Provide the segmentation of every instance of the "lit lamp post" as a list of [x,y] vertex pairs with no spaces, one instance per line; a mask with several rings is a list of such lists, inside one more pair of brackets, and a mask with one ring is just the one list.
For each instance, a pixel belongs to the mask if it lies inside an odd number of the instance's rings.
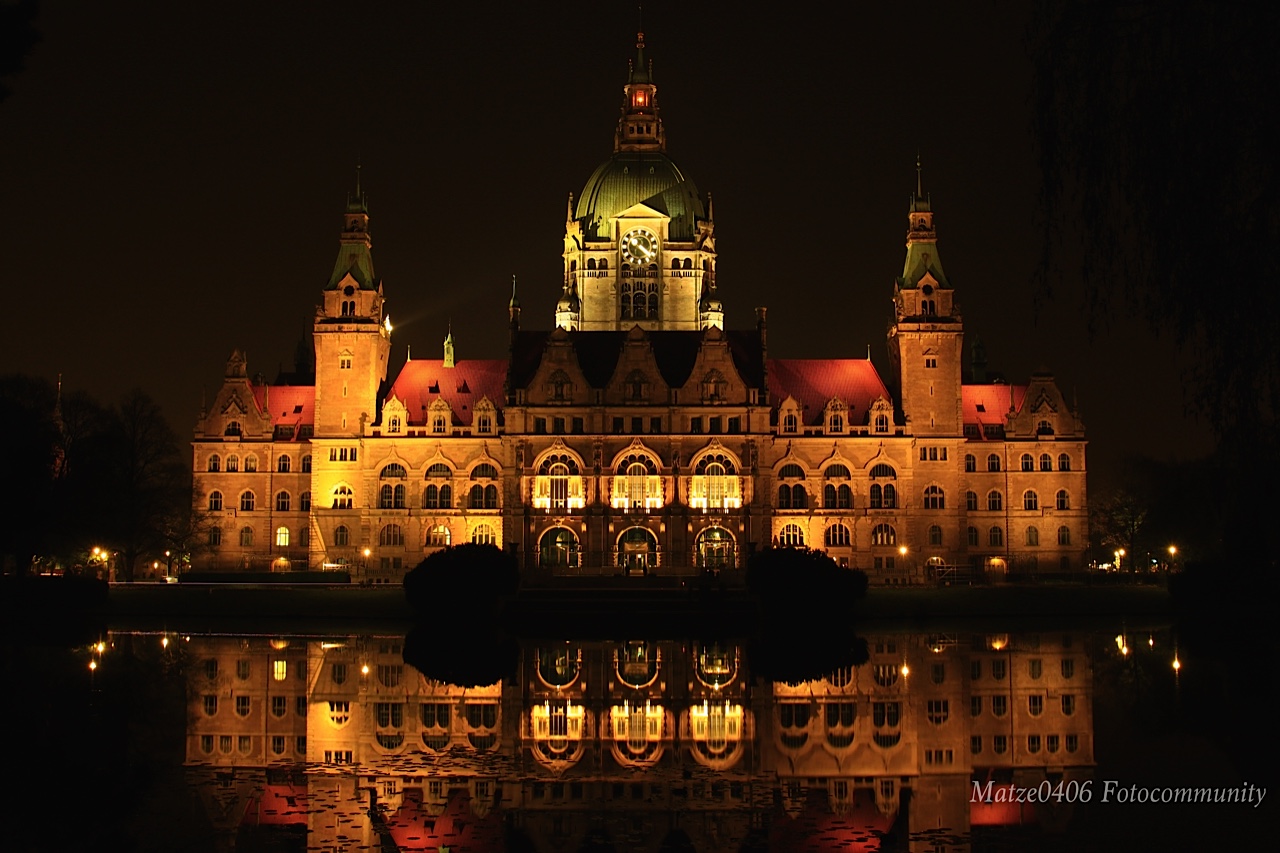
[[907,554],[908,550],[907,546],[901,545],[898,549],[900,560],[902,565],[902,569],[905,573],[907,570],[907,566],[905,558]]
[[1125,556],[1126,552],[1125,549],[1121,548],[1114,551],[1115,564],[1115,568],[1118,573],[1121,569],[1121,558]]
[[1168,571],[1173,571],[1174,567],[1174,563],[1177,553],[1177,547],[1171,544],[1168,548],[1169,558]]
[[365,576],[361,580],[367,580],[369,573],[369,561],[371,554],[371,550],[368,546],[363,549],[363,570],[362,574]]

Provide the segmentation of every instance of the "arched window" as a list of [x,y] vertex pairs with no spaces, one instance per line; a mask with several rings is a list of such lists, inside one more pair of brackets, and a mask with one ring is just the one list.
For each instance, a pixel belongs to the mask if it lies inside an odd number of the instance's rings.
[[993,490],[988,493],[987,500],[987,507],[988,511],[1001,511],[1003,507],[1002,495],[998,490]]
[[934,546],[941,546],[943,543],[943,535],[942,528],[937,525],[931,525],[928,529],[927,535],[929,545]]
[[1046,420],[1042,420],[1038,422],[1036,430],[1037,434],[1044,435],[1050,435],[1054,434],[1054,430],[1050,422]]
[[999,456],[993,453],[988,456],[987,461],[987,470],[990,472],[997,472],[1001,470],[1001,461]]
[[215,490],[209,494],[208,505],[209,511],[221,511],[223,508],[223,496],[221,492]]
[[848,478],[852,475],[846,465],[836,463],[828,466],[824,472],[824,476],[828,478]]
[[288,547],[290,544],[290,532],[288,527],[284,526],[281,526],[276,529],[275,538],[275,543],[277,547]]
[[619,566],[629,570],[647,571],[651,567],[656,566],[657,548],[656,540],[650,531],[641,527],[632,527],[623,532],[618,539],[617,557]]
[[482,413],[477,416],[477,433],[486,434],[492,432],[492,416],[486,413]]
[[972,491],[966,491],[966,511],[978,511],[979,506],[978,497],[976,493]]
[[1026,529],[1025,540],[1027,546],[1039,546],[1039,530],[1034,526],[1030,526]]
[[424,489],[423,494],[422,507],[425,509],[434,509],[439,507],[439,487],[434,484],[428,484]]
[[884,546],[889,546],[896,545],[896,532],[892,525],[882,523],[877,525],[872,529],[871,540],[871,545]]
[[252,547],[254,542],[254,532],[252,527],[246,526],[240,530],[239,538],[241,547]]
[[924,490],[924,508],[929,509],[940,510],[945,508],[945,498],[944,493],[941,487],[936,485],[931,485]]
[[491,484],[484,487],[484,509],[497,509],[499,505],[498,498],[498,490],[496,485]]
[[447,479],[453,476],[452,470],[445,463],[434,463],[426,470],[425,477],[429,479],[443,478]]
[[1056,509],[1061,510],[1070,510],[1070,500],[1068,492],[1065,489],[1057,491],[1055,498]]
[[444,434],[447,430],[447,423],[445,415],[434,415],[432,418],[432,434]]
[[1071,471],[1071,466],[1069,454],[1063,453],[1058,456],[1058,471]]
[[884,463],[878,463],[870,470],[870,477],[872,480],[879,479],[896,479],[896,470],[891,466]]
[[978,529],[972,525],[967,528],[967,542],[970,547],[978,547],[980,543],[980,538]]
[[484,487],[478,484],[471,487],[468,498],[468,508],[473,509],[484,509]]
[[334,532],[334,545],[344,547],[350,545],[350,538],[349,529],[344,525],[339,525]]
[[841,523],[836,523],[826,528],[824,536],[824,540],[827,547],[846,547],[850,545],[851,541],[851,534],[849,528],[845,525]]
[[300,494],[299,501],[299,510],[303,512],[309,512],[311,508],[311,495],[310,491],[305,491]]
[[220,457],[216,454],[214,454],[209,457],[208,461],[207,470],[210,472],[219,472],[220,468]]
[[799,465],[792,463],[788,463],[781,468],[778,474],[779,478],[798,478],[803,479],[805,476],[805,472]]
[[964,472],[976,472],[976,459],[974,455],[970,454],[966,454],[964,462]]
[[251,491],[244,491],[240,497],[240,510],[246,512],[255,510],[255,494]]
[[211,527],[208,532],[208,545],[215,548],[219,547],[222,543],[222,538],[223,536],[221,527]]
[[385,484],[380,488],[379,495],[379,509],[404,509],[406,505],[406,490],[403,484]]
[[693,465],[693,476],[689,482],[691,508],[711,509],[734,508],[741,506],[741,491],[734,460],[724,454],[712,453],[700,457]]
[[498,475],[496,469],[492,464],[486,463],[482,463],[474,468],[471,472],[470,479],[475,480],[485,478],[492,479],[496,479]]
[[407,477],[406,469],[401,465],[397,463],[391,463],[382,468],[379,475],[380,479],[403,479]]
[[1063,525],[1058,528],[1057,535],[1058,544],[1062,546],[1066,546],[1071,544],[1071,536],[1069,527]]
[[427,544],[432,547],[447,547],[451,541],[451,533],[449,528],[444,525],[435,525],[428,531]]
[[735,550],[735,541],[731,534],[723,528],[714,526],[704,530],[699,534],[696,545],[698,567],[705,569],[716,569],[731,568],[736,565]]
[[781,547],[804,547],[804,535],[802,530],[797,524],[786,524],[780,532],[778,540]]
[[540,540],[539,551],[539,563],[542,568],[577,568],[579,564],[579,545],[577,536],[568,528],[556,527],[545,531]]
[[304,473],[310,473],[312,469],[312,458],[309,454],[303,456],[301,460],[301,471]]
[[286,512],[290,511],[291,499],[289,492],[285,491],[279,491],[276,496],[276,512]]
[[224,431],[224,435],[229,436],[237,436],[242,434],[242,425],[237,421],[229,421]]
[[790,486],[783,484],[778,487],[778,496],[777,505],[779,509],[791,509],[791,491]]
[[291,458],[287,455],[280,455],[277,460],[277,473],[289,473],[291,469]]
[[1024,510],[1029,511],[1034,511],[1039,509],[1038,496],[1034,490],[1026,490],[1023,496]]
[[226,462],[226,472],[239,472],[240,462],[239,457],[233,454],[228,456]]
[[1039,465],[1040,471],[1045,472],[1052,470],[1052,460],[1049,454],[1045,453],[1040,455],[1039,460]]
[[838,413],[832,413],[829,418],[828,427],[828,432],[833,433],[842,433],[844,430],[844,419],[842,415]]
[[1023,472],[1029,472],[1034,470],[1034,462],[1033,457],[1029,454],[1025,453],[1020,456],[1020,467]]
[[790,487],[790,509],[803,509],[807,507],[807,492],[801,484],[795,484]]
[[850,509],[852,504],[852,493],[850,487],[846,484],[836,485],[829,483],[824,486],[823,492],[824,498],[824,507],[830,509]]
[[793,413],[787,413],[783,419],[783,432],[788,433],[795,433],[798,429],[798,417]]
[[343,485],[338,485],[333,492],[333,503],[332,508],[337,509],[352,509],[354,496],[353,491],[349,486]]
[[888,432],[888,419],[886,415],[880,414],[875,417],[874,424],[875,432],[880,433]]
[[257,457],[254,455],[248,455],[244,461],[244,468],[245,472],[252,473],[257,471]]
[[988,540],[990,546],[997,547],[1003,546],[1003,531],[1001,527],[997,526],[994,526],[989,529]]
[[402,547],[404,544],[404,535],[401,526],[397,524],[387,524],[381,530],[379,536],[379,542],[380,546],[389,547]]

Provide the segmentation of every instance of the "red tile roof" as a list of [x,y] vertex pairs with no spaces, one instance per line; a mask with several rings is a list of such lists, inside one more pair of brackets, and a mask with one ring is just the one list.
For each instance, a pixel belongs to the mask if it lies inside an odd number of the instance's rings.
[[487,397],[500,412],[504,402],[503,389],[509,363],[504,359],[479,359],[458,361],[453,368],[446,368],[442,360],[414,359],[405,363],[387,395],[388,399],[395,397],[405,405],[410,424],[425,424],[429,405],[438,398],[449,404],[455,425],[469,425],[472,421],[472,406],[483,397]]
[[856,425],[866,423],[869,405],[879,397],[890,399],[887,389],[870,361],[865,359],[768,359],[767,364],[769,395],[775,409],[791,395],[802,405],[802,422],[808,426],[822,423],[824,409],[828,401],[837,397],[849,406],[848,423]]
[[248,825],[306,825],[308,818],[308,790],[306,785],[266,784],[260,798],[254,796],[249,799],[242,823]]
[[1003,426],[1012,401],[1014,411],[1021,409],[1027,390],[1027,385],[982,384],[984,385],[963,385],[961,392],[964,424],[996,425]]
[[270,416],[273,426],[294,426],[293,439],[297,440],[300,430],[296,427],[314,424],[315,387],[311,386],[277,385],[254,385],[252,388],[255,402],[260,410],[264,411]]

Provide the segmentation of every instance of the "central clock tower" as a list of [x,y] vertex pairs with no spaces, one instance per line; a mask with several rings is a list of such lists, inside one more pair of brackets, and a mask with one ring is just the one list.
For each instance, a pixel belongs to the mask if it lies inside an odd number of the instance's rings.
[[594,172],[576,202],[570,195],[566,219],[563,292],[556,311],[556,325],[567,330],[625,331],[637,326],[646,330],[696,330],[712,326],[723,327],[723,310],[716,295],[714,230],[709,199],[705,206],[696,188],[666,154],[666,136],[657,104],[657,92],[646,57],[642,32],[623,92],[624,100],[614,134],[614,154]]

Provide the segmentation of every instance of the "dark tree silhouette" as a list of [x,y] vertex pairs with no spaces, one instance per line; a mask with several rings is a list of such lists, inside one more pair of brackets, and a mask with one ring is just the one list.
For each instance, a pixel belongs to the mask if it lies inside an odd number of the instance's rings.
[[1271,483],[1280,468],[1275,422],[1280,399],[1280,349],[1274,342],[1280,291],[1271,284],[1274,247],[1280,243],[1275,146],[1280,120],[1272,106],[1280,95],[1280,76],[1269,73],[1280,10],[1269,5],[1109,0],[1039,3],[1029,31],[1029,49],[1035,68],[1035,132],[1040,148],[1044,244],[1041,273],[1050,293],[1061,283],[1082,280],[1093,320],[1103,322],[1114,310],[1136,311],[1160,331],[1174,336],[1190,364],[1185,382],[1189,400],[1217,433],[1222,478],[1218,498],[1244,535],[1228,538],[1226,551],[1239,565],[1270,573],[1274,560],[1255,531],[1265,529],[1277,502],[1270,494],[1260,497],[1250,483]]
[[0,102],[4,101],[11,92],[2,79],[23,70],[26,56],[41,39],[35,27],[35,22],[38,10],[36,0],[4,0],[0,5]]

